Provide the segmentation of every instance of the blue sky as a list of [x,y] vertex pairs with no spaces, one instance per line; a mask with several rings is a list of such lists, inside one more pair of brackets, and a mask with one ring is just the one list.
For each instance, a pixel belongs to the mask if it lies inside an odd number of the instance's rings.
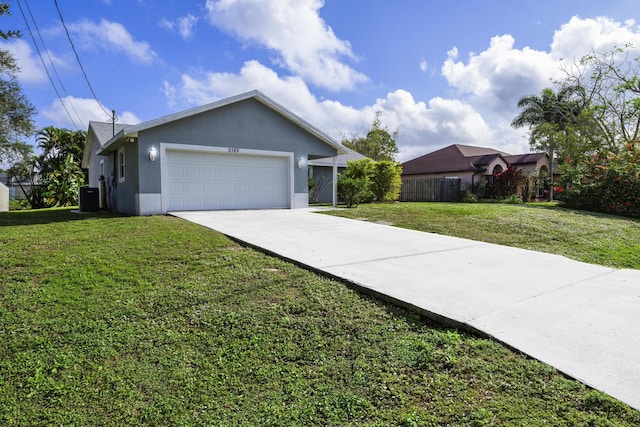
[[[23,38],[0,43],[18,58],[22,88],[37,110],[36,125],[86,129],[90,120],[107,121],[107,112],[116,109],[119,123],[135,124],[256,88],[337,139],[366,133],[377,111],[383,112],[383,122],[392,130],[398,130],[399,160],[403,161],[454,143],[493,147],[512,153],[529,152],[526,130],[512,130],[508,124],[518,112],[516,102],[520,97],[538,92],[562,75],[560,64],[595,50],[602,53],[631,42],[640,47],[640,26],[634,20],[640,11],[637,0],[531,0],[469,0],[57,0],[58,6],[96,98],[92,95],[61,22],[54,0],[11,0],[12,17],[2,18],[2,29],[21,29]],[[52,87],[30,36],[30,28],[60,97]]]

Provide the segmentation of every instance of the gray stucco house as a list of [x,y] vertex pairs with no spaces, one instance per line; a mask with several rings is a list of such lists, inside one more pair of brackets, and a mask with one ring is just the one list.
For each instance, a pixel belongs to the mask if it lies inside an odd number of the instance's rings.
[[[314,159],[333,157],[333,173],[337,175],[337,156],[348,152],[346,148],[323,132],[257,90],[246,93],[157,119],[134,125],[90,122],[82,167],[88,169],[89,186],[100,188],[100,206],[115,211],[139,215],[163,214],[170,211],[281,208],[303,208],[308,206],[308,166]],[[333,190],[335,203],[335,184]]]

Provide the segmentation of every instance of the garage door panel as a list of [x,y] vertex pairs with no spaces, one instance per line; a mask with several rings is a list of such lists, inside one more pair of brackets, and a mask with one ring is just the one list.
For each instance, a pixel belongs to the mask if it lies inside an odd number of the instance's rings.
[[245,209],[266,208],[289,208],[289,159],[285,157],[272,157],[252,155],[244,155],[166,150],[166,163],[162,166],[167,168],[165,188],[168,193],[165,197],[167,204],[167,210]]

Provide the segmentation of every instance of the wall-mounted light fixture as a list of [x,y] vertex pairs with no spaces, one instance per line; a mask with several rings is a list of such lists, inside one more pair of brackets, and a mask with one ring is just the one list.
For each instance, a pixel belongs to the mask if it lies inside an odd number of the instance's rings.
[[301,169],[306,165],[306,161],[305,157],[301,156],[298,160],[298,161],[297,165],[299,169]]
[[157,156],[157,151],[155,147],[153,145],[149,150],[149,160],[152,162],[154,162]]

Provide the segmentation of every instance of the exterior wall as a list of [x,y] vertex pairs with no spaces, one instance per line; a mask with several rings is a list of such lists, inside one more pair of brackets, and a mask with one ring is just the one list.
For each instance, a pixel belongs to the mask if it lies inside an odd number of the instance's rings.
[[140,214],[137,210],[138,177],[138,158],[139,160],[137,144],[133,143],[127,143],[124,145],[125,157],[125,178],[124,182],[119,182],[118,175],[118,170],[119,165],[116,160],[118,155],[118,151],[114,152],[110,157],[116,166],[115,177],[115,186],[114,190],[116,202],[115,209],[119,212],[134,214]]
[[523,171],[523,175],[529,176],[534,173],[538,171],[544,167],[548,170],[548,159],[546,156],[541,158],[535,163],[524,164],[518,167]]
[[498,157],[489,164],[486,168],[485,176],[486,175],[493,175],[493,171],[496,166],[500,166],[502,169],[502,171],[506,170],[509,166],[508,165],[502,158]]
[[[321,166],[313,166],[312,169],[313,169],[312,173],[314,178],[317,182],[322,182],[324,186],[317,194],[317,203],[333,203],[333,167]],[[342,173],[345,169],[345,167],[338,167],[338,174]]]
[[8,187],[1,183],[0,184],[0,212],[7,211],[9,210],[9,191]]
[[[144,206],[158,202],[161,194],[161,155],[160,144],[164,143],[247,149],[293,153],[294,165],[293,179],[294,191],[293,207],[304,207],[308,205],[308,168],[307,163],[310,156],[323,157],[331,157],[337,154],[336,150],[295,124],[256,100],[250,99],[145,130],[139,132],[137,144],[127,144],[126,159],[127,174],[126,183],[120,183],[118,189],[118,210],[137,214],[160,213]],[[148,153],[152,146],[156,148],[158,155],[154,162],[149,161]],[[129,178],[135,174],[136,178],[134,183]],[[130,169],[135,159],[136,169]]]

